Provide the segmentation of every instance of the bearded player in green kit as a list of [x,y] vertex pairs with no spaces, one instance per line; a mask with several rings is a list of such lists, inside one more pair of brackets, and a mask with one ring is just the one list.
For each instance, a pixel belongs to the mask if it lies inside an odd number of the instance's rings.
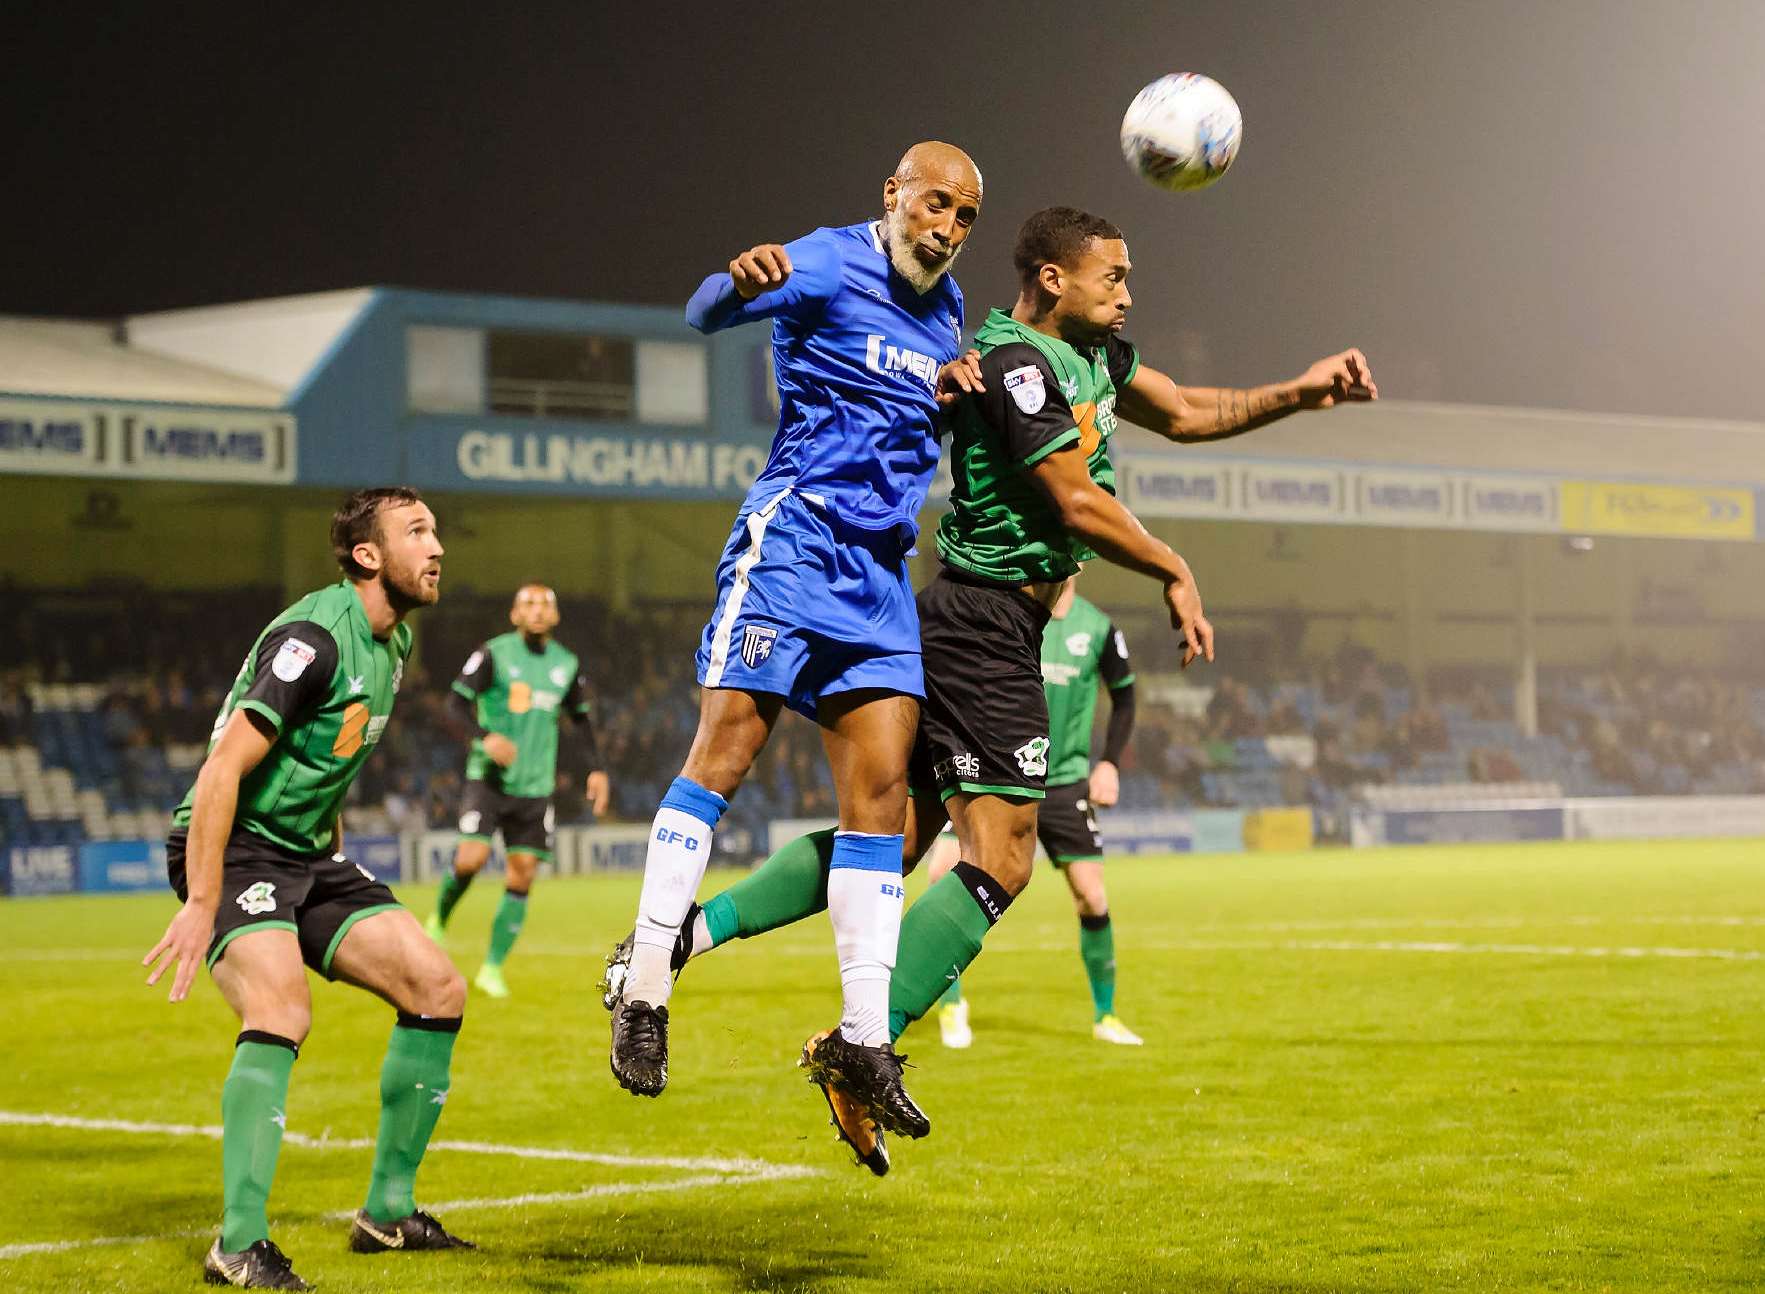
[[258,635],[224,704],[196,783],[175,814],[167,845],[168,878],[183,905],[146,958],[151,986],[175,966],[170,1001],[185,1000],[201,962],[243,1025],[221,1096],[224,1209],[221,1230],[203,1263],[207,1282],[253,1288],[308,1289],[268,1234],[266,1206],[284,1131],[291,1070],[312,1019],[306,969],[366,989],[398,1011],[381,1074],[381,1114],[369,1193],[352,1221],[349,1246],[359,1253],[469,1248],[413,1203],[414,1179],[450,1088],[450,1060],[466,1000],[464,980],[387,887],[345,857],[340,812],[346,791],[385,730],[412,646],[407,614],[438,599],[442,549],[431,510],[407,487],[358,490],[331,520],[332,549],[346,579],[299,599]]
[[[1104,848],[1095,810],[1112,807],[1119,798],[1119,765],[1132,731],[1135,711],[1134,676],[1124,635],[1097,606],[1077,594],[1074,575],[1057,597],[1042,636],[1041,671],[1049,718],[1046,795],[1037,812],[1037,836],[1050,861],[1063,873],[1074,899],[1079,925],[1079,949],[1093,1003],[1093,1038],[1114,1044],[1136,1046],[1144,1042],[1115,1013],[1116,966],[1113,929],[1103,877]],[[964,1049],[973,1043],[967,1003],[958,977],[939,1001],[940,1037],[945,1046]],[[928,861],[928,875],[934,884],[960,860],[960,846],[953,830],[941,836]],[[1110,698],[1110,714],[1100,758],[1093,765],[1090,754],[1099,686]]]
[[552,857],[555,785],[561,714],[571,719],[589,769],[585,794],[597,817],[606,814],[610,781],[600,766],[590,722],[587,686],[578,657],[551,637],[560,619],[556,592],[543,584],[526,584],[517,591],[509,616],[514,629],[475,648],[452,687],[452,701],[476,734],[468,758],[458,846],[452,873],[443,881],[426,931],[439,943],[444,941],[448,920],[473,879],[489,860],[493,836],[501,830],[507,856],[506,887],[494,918],[486,958],[472,983],[494,999],[510,995],[501,969],[523,926],[537,866]]

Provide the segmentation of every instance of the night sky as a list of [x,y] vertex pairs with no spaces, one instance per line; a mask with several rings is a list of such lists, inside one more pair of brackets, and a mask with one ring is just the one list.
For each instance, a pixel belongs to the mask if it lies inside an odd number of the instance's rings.
[[[1388,396],[1765,421],[1765,4],[1757,0],[1207,3],[363,6],[43,5],[8,22],[6,255],[0,262],[0,312],[90,317],[367,284],[677,304],[739,248],[873,215],[893,160],[914,139],[939,136],[968,148],[986,174],[986,207],[959,270],[974,323],[1013,292],[1008,250],[1018,221],[1052,202],[1086,206],[1124,225],[1135,262],[1132,337],[1179,380],[1230,384],[1290,376],[1326,350],[1363,345]],[[1141,84],[1175,69],[1208,72],[1232,90],[1246,114],[1244,151],[1222,184],[1199,195],[1161,195],[1128,172],[1115,144],[1121,112]]]

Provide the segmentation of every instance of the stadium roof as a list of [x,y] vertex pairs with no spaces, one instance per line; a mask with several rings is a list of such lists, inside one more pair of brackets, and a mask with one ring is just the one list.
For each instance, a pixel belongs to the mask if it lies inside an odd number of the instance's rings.
[[281,387],[205,364],[168,356],[128,343],[115,324],[0,317],[0,391],[23,395],[275,408],[282,405],[287,392]]
[[[1123,450],[1162,449],[1249,460],[1440,468],[1559,477],[1616,477],[1765,486],[1765,424],[1426,403],[1389,400],[1276,423],[1249,436],[1177,448],[1148,433],[1124,426],[1117,442]],[[114,323],[0,317],[0,391],[17,395],[291,410],[387,289],[360,288],[141,315]],[[478,302],[487,318],[529,320],[524,327],[558,327],[595,308],[610,317],[621,308],[572,303],[394,293],[419,305],[447,304],[446,319],[469,323]]]
[[[1765,484],[1765,424],[1411,402],[1388,400],[1329,411],[1328,415],[1292,418],[1245,436],[1194,446],[1211,454],[1244,458],[1434,467],[1565,476],[1613,476],[1723,483]],[[1128,427],[1117,440],[1136,449],[1167,445],[1160,437]]]

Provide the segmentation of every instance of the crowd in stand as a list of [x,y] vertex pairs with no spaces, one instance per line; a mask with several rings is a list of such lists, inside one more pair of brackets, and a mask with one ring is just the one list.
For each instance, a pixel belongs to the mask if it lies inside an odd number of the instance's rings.
[[[1124,765],[1124,807],[1276,803],[1332,806],[1364,782],[1554,780],[1575,794],[1765,791],[1765,689],[1758,682],[1635,659],[1614,659],[1593,670],[1544,670],[1539,683],[1539,735],[1525,738],[1513,722],[1512,689],[1494,674],[1442,673],[1417,688],[1401,669],[1349,644],[1301,675],[1210,670],[1196,691],[1143,686],[1137,731]],[[129,589],[35,594],[13,590],[12,611],[0,632],[0,746],[35,745],[34,684],[98,684],[97,722],[112,758],[74,774],[129,808],[164,808],[182,792],[248,644],[281,605],[274,590],[250,589],[224,594],[151,594]],[[646,820],[687,752],[697,718],[691,659],[704,610],[697,606],[642,606],[616,615],[592,600],[565,600],[558,637],[581,656],[592,685],[597,740],[613,786],[613,817]],[[356,784],[352,802],[401,830],[451,826],[458,816],[467,732],[446,702],[449,682],[474,647],[507,626],[507,593],[456,592],[418,621],[420,660],[406,675],[394,719]],[[758,829],[767,816],[827,817],[836,811],[818,733],[812,725],[787,714],[731,813]],[[558,772],[558,821],[586,822],[582,767]]]

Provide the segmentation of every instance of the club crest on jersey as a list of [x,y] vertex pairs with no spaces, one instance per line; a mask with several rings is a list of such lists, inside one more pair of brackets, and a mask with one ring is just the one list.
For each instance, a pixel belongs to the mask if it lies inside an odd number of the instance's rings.
[[770,657],[777,635],[777,630],[769,627],[749,625],[744,628],[741,646],[741,658],[747,667],[754,669]]
[[272,672],[277,679],[286,682],[295,682],[316,658],[316,649],[301,640],[290,637],[281,643],[272,663]]
[[1076,656],[1084,656],[1089,652],[1091,643],[1091,634],[1087,632],[1079,632],[1068,635],[1065,644],[1069,654]]
[[1033,415],[1042,409],[1046,400],[1046,388],[1042,372],[1037,365],[1027,365],[1004,373],[1003,381],[1004,387],[1020,410],[1027,415]]
[[566,687],[568,683],[568,671],[561,666],[550,669],[550,679],[554,686],[560,688]]

